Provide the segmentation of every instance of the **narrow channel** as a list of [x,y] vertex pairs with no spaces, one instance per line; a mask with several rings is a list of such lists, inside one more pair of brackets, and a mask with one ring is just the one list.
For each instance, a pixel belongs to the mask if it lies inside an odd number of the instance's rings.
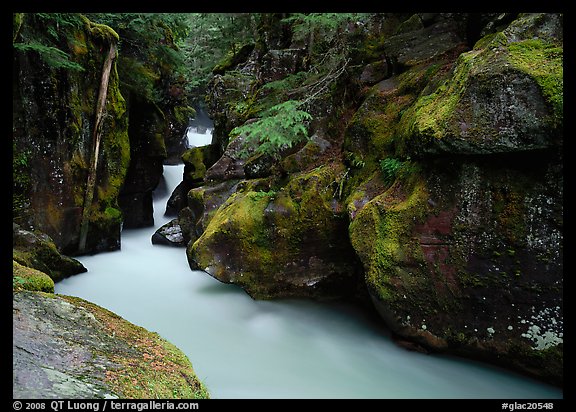
[[175,186],[182,180],[183,165],[164,166],[164,182],[155,193],[154,206],[155,227],[122,231],[122,250],[77,258],[88,268],[88,272],[59,281],[55,287],[56,293],[82,297],[108,309],[136,324],[158,333],[184,351],[192,362],[197,375],[208,387],[212,398],[356,398],[379,398],[383,399],[426,398],[460,399],[471,398],[498,399],[562,399],[562,390],[525,377],[483,364],[452,357],[429,355],[408,351],[395,345],[382,327],[362,311],[344,304],[327,304],[301,300],[255,301],[235,285],[223,284],[203,272],[190,270],[184,249],[152,244],[151,237],[157,228],[170,219],[163,216],[167,200]]

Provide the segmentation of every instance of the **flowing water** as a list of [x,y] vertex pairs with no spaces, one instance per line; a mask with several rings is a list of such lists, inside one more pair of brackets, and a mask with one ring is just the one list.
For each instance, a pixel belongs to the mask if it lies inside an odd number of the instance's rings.
[[524,377],[482,364],[451,357],[430,355],[407,351],[394,345],[381,324],[365,313],[346,304],[328,304],[297,300],[275,301],[255,301],[235,285],[222,284],[203,272],[190,270],[184,249],[152,244],[151,237],[155,230],[170,219],[162,216],[171,190],[182,180],[183,166],[164,166],[165,190],[155,192],[155,228],[123,230],[121,251],[77,258],[88,268],[88,272],[65,279],[56,284],[56,293],[78,296],[111,310],[131,322],[156,332],[179,347],[190,359],[198,376],[207,386],[213,398],[422,398],[551,399],[562,398],[562,390]]

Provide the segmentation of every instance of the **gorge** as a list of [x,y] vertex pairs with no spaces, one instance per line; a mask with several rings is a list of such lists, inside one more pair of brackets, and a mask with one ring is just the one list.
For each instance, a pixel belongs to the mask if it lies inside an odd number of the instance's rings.
[[[21,309],[28,292],[80,296],[164,337],[184,351],[213,397],[562,398],[563,379],[563,15],[559,13],[275,13],[224,15],[15,13],[14,17],[13,136],[14,306]],[[210,116],[212,137],[190,147],[194,120]],[[213,60],[200,65],[198,51],[213,50]]]

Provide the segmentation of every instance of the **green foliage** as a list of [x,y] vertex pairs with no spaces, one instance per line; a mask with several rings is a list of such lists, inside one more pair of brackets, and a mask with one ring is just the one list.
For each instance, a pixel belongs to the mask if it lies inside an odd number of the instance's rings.
[[26,53],[28,52],[35,53],[50,67],[56,69],[62,69],[78,71],[84,71],[83,67],[70,59],[70,55],[62,49],[69,47],[68,44],[75,44],[75,39],[73,33],[82,26],[82,20],[79,14],[75,13],[34,13],[32,14],[22,14],[19,19],[19,24],[21,27],[23,20],[30,20],[30,26],[36,28],[23,33],[19,29],[16,36],[13,39],[13,46],[16,51]]
[[301,141],[308,138],[308,134],[306,122],[312,120],[312,116],[307,112],[299,109],[301,102],[292,100],[289,100],[272,107],[263,113],[263,117],[254,122],[234,128],[230,133],[231,138],[242,134],[246,135],[247,142],[253,142],[259,144],[256,152],[270,155],[277,157],[280,151],[284,149],[289,148]]
[[202,94],[212,75],[212,69],[228,57],[232,57],[246,44],[253,43],[259,15],[254,13],[192,13],[187,15],[189,32],[181,47],[183,51],[187,70],[187,83],[189,90],[196,90],[198,94]]
[[34,17],[41,26],[45,27],[47,33],[53,40],[60,40],[63,34],[66,40],[68,33],[81,27],[82,21],[79,14],[75,13],[34,13]]
[[187,37],[189,31],[188,18],[187,14],[169,13],[95,13],[86,15],[91,21],[109,26],[118,34],[120,39],[118,63],[117,68],[123,92],[127,95],[131,93],[149,102],[160,105],[170,104],[175,98],[169,91],[168,85],[178,84],[184,81],[187,70],[185,60],[184,51],[179,47]]
[[36,52],[47,65],[55,69],[63,68],[64,69],[79,71],[84,71],[83,67],[77,63],[69,60],[69,54],[53,46],[47,46],[37,41],[32,41],[29,43],[13,43],[13,46],[16,50],[24,52]]
[[360,169],[364,168],[366,164],[365,160],[360,156],[359,157],[356,153],[350,152],[348,152],[345,157],[349,164],[355,168]]
[[303,40],[308,38],[312,34],[318,37],[321,37],[323,42],[335,41],[339,30],[345,30],[345,26],[350,22],[364,19],[367,15],[359,13],[311,13],[307,14],[301,13],[294,13],[283,21],[293,23],[293,29],[295,40]]
[[273,190],[268,190],[270,191],[264,191],[250,192],[249,195],[252,200],[256,201],[260,200],[264,198],[271,198],[272,201],[277,194],[277,192]]
[[400,169],[403,165],[403,162],[395,158],[387,158],[380,161],[380,167],[384,177],[385,183],[391,184],[395,179]]

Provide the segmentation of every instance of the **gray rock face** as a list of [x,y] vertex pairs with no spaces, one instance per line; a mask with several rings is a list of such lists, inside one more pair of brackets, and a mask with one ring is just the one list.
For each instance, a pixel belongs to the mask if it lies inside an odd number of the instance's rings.
[[117,397],[104,381],[107,369],[120,367],[104,355],[105,351],[114,348],[126,351],[129,347],[120,344],[102,330],[102,326],[87,309],[75,306],[59,297],[31,292],[14,293],[13,305],[13,397],[18,399],[31,398],[94,398]]
[[186,242],[182,232],[182,230],[178,222],[178,219],[174,219],[167,223],[158,229],[154,234],[151,239],[153,244],[162,244],[172,246],[185,246]]
[[112,312],[79,298],[39,292],[22,291],[13,293],[13,399],[64,399],[129,398],[205,398],[209,396],[205,387],[196,377],[190,362],[182,352],[157,334],[130,323]]

